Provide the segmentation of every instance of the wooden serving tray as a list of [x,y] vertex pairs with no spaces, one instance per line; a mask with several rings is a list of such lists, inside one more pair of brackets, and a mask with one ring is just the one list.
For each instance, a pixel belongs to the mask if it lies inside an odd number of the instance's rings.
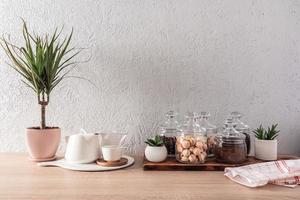
[[[254,158],[256,157],[249,156],[247,160],[244,163],[240,164],[233,164],[217,163],[214,158],[207,158],[206,162],[202,164],[186,164],[180,163],[176,161],[175,157],[168,157],[166,161],[158,163],[150,162],[145,159],[144,160],[143,166],[144,170],[177,170],[182,171],[186,170],[203,171],[222,171],[227,167],[235,167],[265,162],[267,161],[265,161]],[[278,160],[284,160],[297,159],[300,157],[294,156],[278,156]]]

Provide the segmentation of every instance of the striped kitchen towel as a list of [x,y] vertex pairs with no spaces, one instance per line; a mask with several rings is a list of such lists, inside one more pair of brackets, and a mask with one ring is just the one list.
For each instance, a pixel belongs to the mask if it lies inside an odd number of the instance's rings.
[[257,187],[265,185],[269,183],[279,185],[290,187],[294,187],[300,184],[300,159],[295,160],[282,160],[249,165],[240,167],[229,168],[225,168],[225,176],[236,182],[245,186],[252,187]]

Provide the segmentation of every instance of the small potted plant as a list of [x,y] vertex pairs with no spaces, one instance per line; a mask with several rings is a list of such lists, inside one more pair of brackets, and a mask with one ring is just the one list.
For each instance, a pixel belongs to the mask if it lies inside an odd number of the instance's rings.
[[277,139],[276,139],[280,131],[278,130],[277,129],[278,124],[275,124],[268,128],[267,130],[262,127],[264,126],[260,125],[257,129],[253,131],[255,135],[255,157],[262,160],[266,160],[268,161],[273,160],[277,160]]
[[1,44],[10,61],[9,66],[19,73],[23,78],[22,82],[27,86],[33,90],[37,98],[37,102],[40,106],[41,110],[41,119],[40,126],[36,127],[30,127],[26,129],[26,141],[31,160],[36,161],[43,161],[55,159],[55,155],[60,142],[61,133],[61,129],[57,127],[51,127],[46,125],[46,107],[49,103],[50,99],[50,95],[53,90],[66,76],[75,63],[73,59],[79,52],[69,47],[73,33],[73,29],[70,35],[63,39],[62,42],[58,40],[62,33],[56,29],[52,35],[37,36],[37,35],[29,33],[25,22],[23,19],[23,33],[24,45],[20,46],[13,44],[8,40],[4,38],[1,39]]
[[145,150],[145,156],[148,161],[153,162],[160,162],[164,161],[167,157],[167,150],[165,146],[163,141],[160,136],[157,135],[153,138],[148,139],[144,142],[148,145],[147,146]]

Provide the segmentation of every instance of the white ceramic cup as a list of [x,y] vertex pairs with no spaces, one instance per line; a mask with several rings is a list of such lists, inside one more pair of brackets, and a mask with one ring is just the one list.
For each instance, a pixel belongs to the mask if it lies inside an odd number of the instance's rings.
[[102,151],[103,160],[110,162],[113,161],[117,161],[121,159],[122,155],[122,147],[121,147],[118,145],[105,145],[101,147]]

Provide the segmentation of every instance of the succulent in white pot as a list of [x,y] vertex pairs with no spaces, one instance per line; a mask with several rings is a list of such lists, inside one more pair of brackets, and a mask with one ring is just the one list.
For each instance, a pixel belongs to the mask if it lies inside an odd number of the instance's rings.
[[277,150],[278,142],[276,138],[277,138],[279,132],[280,132],[277,128],[278,124],[274,124],[276,125],[273,125],[267,129],[263,128],[262,124],[257,129],[253,131],[255,135],[255,157],[259,159],[269,161],[273,160],[277,160]]
[[147,146],[145,150],[145,156],[148,161],[153,162],[161,162],[165,160],[166,160],[167,156],[167,150],[165,146],[163,141],[160,136],[156,135],[154,138],[146,139],[148,140],[144,142],[148,145]]

